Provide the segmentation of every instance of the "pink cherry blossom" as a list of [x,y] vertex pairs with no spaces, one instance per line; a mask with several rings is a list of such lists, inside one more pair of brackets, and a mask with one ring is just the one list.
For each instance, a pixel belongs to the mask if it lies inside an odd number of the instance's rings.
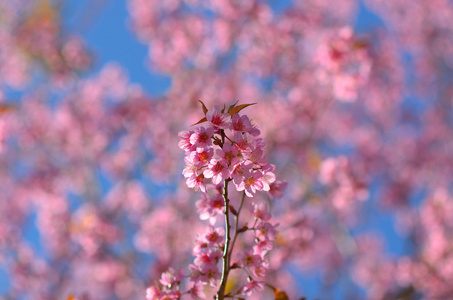
[[229,144],[230,143],[225,143],[222,149],[216,149],[216,154],[221,158],[228,162],[229,165],[236,165],[239,160],[238,156],[239,152],[237,148],[236,147]]
[[243,293],[244,293],[249,296],[258,291],[261,291],[264,287],[263,282],[252,280],[251,279],[243,288]]
[[239,116],[239,114],[234,114],[232,117],[232,130],[240,132],[245,132],[249,133],[254,136],[259,136],[260,132],[257,128],[252,125],[248,117],[249,116],[243,115],[244,116]]
[[225,231],[223,227],[215,228],[213,226],[209,226],[202,239],[206,242],[208,247],[211,247],[218,244],[222,243],[224,239]]
[[261,180],[259,180],[263,177],[262,173],[258,172],[254,172],[254,173],[246,175],[246,176],[242,182],[237,186],[238,191],[245,191],[246,195],[249,197],[254,197],[252,196],[258,191],[263,189],[263,184]]
[[191,284],[193,285],[190,289],[190,294],[192,298],[197,299],[205,299],[206,297],[206,296],[203,291],[203,286],[202,284],[198,282],[199,283],[195,283]]
[[209,219],[211,224],[214,224],[217,216],[222,214],[224,210],[224,201],[221,195],[217,194],[209,198],[206,194],[203,194],[203,198],[196,203],[200,217],[201,220],[205,220]]
[[178,133],[178,135],[181,139],[178,144],[179,147],[183,150],[189,151],[193,151],[194,150],[194,146],[191,142],[190,140],[191,136],[194,132],[190,130],[191,131],[182,131]]
[[286,182],[279,181],[275,181],[269,185],[270,189],[269,190],[269,194],[272,199],[277,199],[282,197],[283,195],[283,190],[286,188],[287,184]]
[[150,287],[146,289],[146,299],[149,300],[154,300],[159,299],[160,293],[160,291],[155,287]]
[[170,269],[166,272],[162,273],[162,276],[160,280],[158,281],[164,286],[165,286],[169,287],[175,284],[180,282],[185,278],[184,269],[178,270],[180,271],[176,271],[172,268],[168,268]]
[[250,268],[260,266],[262,262],[262,260],[261,256],[254,253],[253,248],[249,248],[244,251],[240,253],[238,258],[241,266],[244,267]]
[[202,191],[203,192],[207,192],[206,187],[203,181],[204,179],[205,178],[203,174],[196,175],[198,174],[194,173],[186,180],[186,182],[188,187],[191,188],[192,188],[197,191],[198,190]]
[[214,128],[210,127],[206,129],[203,127],[198,127],[190,136],[190,144],[198,148],[205,148],[208,146],[212,145],[212,141],[211,138],[214,132]]
[[207,169],[203,172],[204,177],[207,178],[212,178],[212,182],[215,184],[220,184],[221,180],[228,179],[230,175],[230,172],[226,161],[222,160],[212,159],[209,164]]
[[214,109],[207,112],[206,117],[209,122],[215,127],[218,128],[225,129],[229,127],[229,123],[228,122],[230,121],[231,117],[230,115],[226,113],[222,113],[219,107],[215,107]]
[[254,216],[258,219],[265,221],[269,220],[271,218],[271,214],[268,212],[268,208],[266,204],[264,203],[260,203],[258,204],[254,204]]

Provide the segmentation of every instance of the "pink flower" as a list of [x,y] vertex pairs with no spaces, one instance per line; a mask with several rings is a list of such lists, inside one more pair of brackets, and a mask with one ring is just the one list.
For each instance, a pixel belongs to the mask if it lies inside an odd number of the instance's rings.
[[199,267],[194,264],[190,264],[188,268],[189,268],[190,275],[191,280],[195,282],[200,281],[200,276],[201,278],[202,274],[199,268]]
[[186,183],[189,188],[192,188],[196,191],[201,190],[201,191],[206,193],[207,191],[205,184],[203,182],[204,176],[203,174],[197,175],[195,172],[193,175],[188,178],[187,177]]
[[248,294],[246,295],[251,296],[254,292],[263,290],[264,288],[263,282],[260,281],[250,280],[243,288],[242,292],[245,294]]
[[246,267],[250,268],[253,267],[258,266],[262,263],[262,259],[261,256],[254,253],[253,248],[249,248],[242,252],[238,253],[239,265],[242,267]]
[[192,298],[199,299],[205,299],[206,297],[206,296],[203,291],[203,284],[199,282],[194,282],[192,286],[189,291],[189,295],[190,294]]
[[245,190],[246,195],[249,197],[253,197],[254,193],[258,190],[262,190],[263,188],[263,184],[260,179],[261,179],[263,175],[259,172],[255,172],[251,176],[249,175],[238,187],[237,185],[237,190],[240,191]]
[[278,199],[282,197],[283,195],[283,190],[286,188],[287,184],[286,182],[281,181],[277,181],[270,184],[270,189],[268,192],[269,195],[271,199]]
[[238,164],[233,167],[233,171],[231,173],[231,178],[233,179],[233,183],[236,185],[236,189],[242,183],[245,177],[246,176],[250,173],[249,170],[250,170],[252,166],[250,165]]
[[203,172],[203,175],[207,178],[212,178],[212,182],[215,184],[219,184],[222,180],[222,179],[226,179],[229,178],[230,174],[226,160],[222,160],[212,159],[210,163],[209,164],[208,169]]
[[221,277],[221,273],[220,273],[216,264],[210,264],[209,265],[205,265],[205,266],[200,268],[202,274],[200,277],[200,281],[208,284],[213,287],[217,286],[217,282]]
[[244,156],[253,163],[253,164],[261,166],[264,166],[268,164],[268,162],[266,158],[266,154],[264,154],[263,150],[259,148],[257,148],[253,150],[247,155]]
[[185,157],[186,166],[182,172],[183,176],[187,178],[193,176],[194,174],[196,175],[198,168],[192,161],[189,157]]
[[199,167],[201,167],[208,163],[212,158],[215,151],[211,148],[197,148],[197,150],[190,153],[188,157],[190,162],[198,166]]
[[216,217],[222,213],[224,209],[224,202],[223,198],[220,194],[216,194],[215,196],[209,198],[206,194],[203,194],[203,198],[195,203],[198,209],[198,213],[200,214],[200,218],[201,220],[205,220],[209,219],[211,224],[215,224]]
[[241,132],[245,132],[249,133],[254,136],[258,136],[260,133],[260,131],[252,125],[247,115],[240,116],[237,113],[233,115],[232,120],[232,129],[235,131]]
[[246,151],[250,150],[250,143],[247,134],[243,134],[239,132],[235,132],[233,136],[233,140],[236,146],[242,151]]
[[239,151],[238,151],[237,147],[233,146],[229,143],[225,143],[223,146],[223,149],[217,149],[215,152],[218,156],[228,162],[229,165],[234,165],[239,161],[238,156]]
[[262,257],[269,251],[274,249],[274,244],[272,241],[268,240],[260,240],[254,247],[255,253],[259,253]]
[[182,150],[190,151],[194,150],[195,147],[193,145],[190,141],[190,138],[191,136],[194,132],[190,130],[191,131],[182,131],[178,133],[178,135],[181,139],[178,145]]
[[[204,251],[202,252],[194,253],[196,256],[194,263],[199,268],[213,264],[216,265],[217,262],[213,260],[213,256],[211,256],[209,255],[209,251]],[[200,247],[200,251],[204,250],[201,248]],[[204,248],[206,249],[208,249],[209,248]]]
[[212,145],[212,140],[211,138],[214,133],[214,129],[212,127],[208,127],[206,130],[204,127],[198,127],[195,132],[191,134],[190,139],[190,143],[195,147],[200,148],[204,148],[208,146]]
[[266,145],[266,144],[262,138],[256,138],[251,140],[251,147],[257,149],[255,148],[264,149]]
[[257,230],[255,231],[256,235],[256,237],[260,240],[274,240],[276,233],[276,229],[275,229],[278,225],[279,224],[273,225],[269,224],[271,223],[265,222],[259,222],[257,226],[256,225]]
[[264,203],[260,203],[258,204],[254,204],[254,216],[258,219],[265,221],[269,220],[271,217],[270,213],[268,213],[268,208],[266,204]]
[[344,175],[344,171],[347,167],[347,162],[346,158],[341,156],[342,157],[335,158],[331,157],[324,160],[321,164],[320,168],[319,179],[322,184],[329,185],[333,185],[337,182],[339,177]]
[[146,299],[149,300],[158,300],[160,295],[160,290],[155,287],[148,287],[146,291]]
[[176,272],[173,268],[169,268],[169,270],[163,273],[162,272],[161,278],[159,281],[162,285],[168,287],[172,287],[174,283],[179,284],[185,277],[184,269],[180,269],[180,270]]
[[197,239],[195,243],[195,245],[193,249],[193,255],[196,256],[202,253],[208,249],[208,245],[207,242],[202,239]]
[[272,172],[267,172],[265,173],[264,173],[262,178],[259,180],[262,182],[263,186],[263,190],[266,191],[270,191],[270,184],[274,182],[276,179],[276,177],[274,173]]
[[223,227],[214,228],[213,226],[209,226],[203,237],[203,240],[207,243],[208,247],[211,247],[217,244],[218,244],[222,243],[224,239],[225,231]]
[[266,276],[268,269],[266,267],[262,266],[254,266],[250,268],[255,276],[257,277],[264,278]]
[[222,129],[227,129],[229,126],[229,122],[231,118],[231,116],[227,113],[222,113],[219,107],[217,106],[212,110],[207,112],[206,115],[207,120],[211,123],[214,127]]
[[159,298],[159,300],[176,300],[180,299],[181,295],[180,292],[176,291],[171,291],[169,292],[162,292]]
[[209,268],[210,265],[214,265],[217,266],[217,263],[222,256],[222,252],[218,249],[211,248],[207,248],[208,250],[203,252],[195,253],[196,257],[194,261],[195,265],[201,268],[202,273],[203,272],[203,268]]
[[347,102],[353,102],[357,99],[360,83],[360,79],[356,76],[347,74],[343,74],[334,77],[334,94],[339,100]]

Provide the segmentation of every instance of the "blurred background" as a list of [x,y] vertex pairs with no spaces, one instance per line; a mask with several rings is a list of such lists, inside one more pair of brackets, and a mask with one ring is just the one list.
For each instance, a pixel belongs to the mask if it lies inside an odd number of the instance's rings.
[[[453,164],[452,95],[453,65],[453,3],[448,0],[339,0],[334,2],[323,0],[215,0],[76,0],[0,0],[0,299],[145,299],[145,291],[167,268],[186,268],[193,260],[191,249],[197,232],[204,232],[207,223],[200,221],[195,203],[201,195],[187,188],[182,174],[184,152],[178,148],[178,131],[186,130],[203,116],[197,99],[209,106],[236,103],[258,103],[244,110],[262,132],[270,162],[276,165],[277,180],[282,181],[269,196],[263,192],[260,197],[272,207],[273,222],[279,223],[276,247],[270,256],[271,270],[265,280],[297,299],[453,299],[453,201],[451,193]],[[273,299],[272,291],[267,289],[249,299]],[[241,278],[231,277],[231,288],[239,287]]]

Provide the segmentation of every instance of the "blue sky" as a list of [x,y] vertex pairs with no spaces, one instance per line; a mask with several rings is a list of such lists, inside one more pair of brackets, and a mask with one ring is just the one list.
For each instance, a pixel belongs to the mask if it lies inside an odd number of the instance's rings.
[[171,79],[167,76],[152,72],[148,66],[147,56],[148,48],[147,46],[139,42],[130,29],[129,22],[129,17],[127,9],[127,1],[109,0],[99,0],[95,1],[79,0],[71,0],[64,6],[63,10],[66,25],[69,31],[82,36],[87,43],[90,50],[94,53],[95,61],[95,66],[91,72],[95,73],[107,63],[116,62],[126,69],[131,82],[138,83],[144,88],[147,93],[156,96],[163,95],[167,91],[171,84]]

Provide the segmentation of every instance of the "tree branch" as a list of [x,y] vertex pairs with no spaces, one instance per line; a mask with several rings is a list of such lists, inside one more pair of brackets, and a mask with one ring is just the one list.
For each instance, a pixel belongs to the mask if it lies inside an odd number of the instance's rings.
[[216,297],[217,300],[223,300],[229,271],[229,246],[231,238],[230,237],[230,233],[231,227],[229,217],[229,207],[228,190],[228,186],[230,179],[224,179],[224,186],[222,195],[224,200],[225,207],[224,211],[225,215],[225,244],[222,259],[223,257],[223,267],[220,287]]

